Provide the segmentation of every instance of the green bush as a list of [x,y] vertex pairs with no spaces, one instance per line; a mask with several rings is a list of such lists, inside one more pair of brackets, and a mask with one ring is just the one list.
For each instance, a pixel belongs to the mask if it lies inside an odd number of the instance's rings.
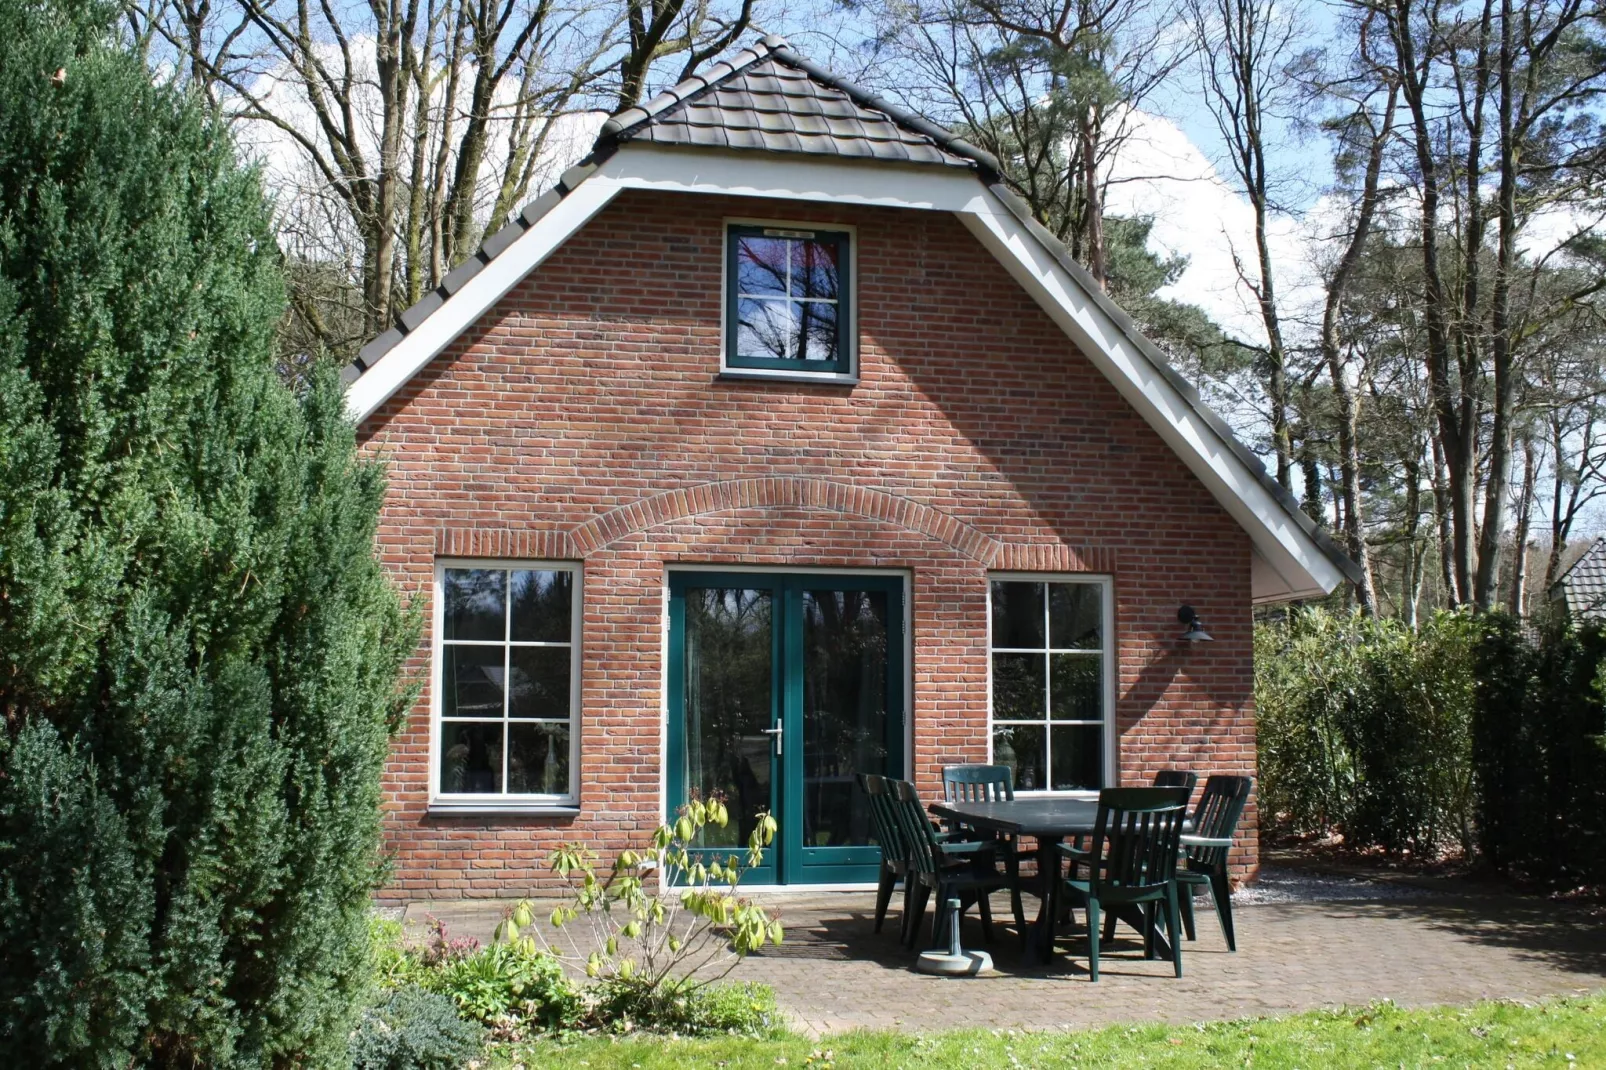
[[285,303],[279,251],[258,177],[236,163],[225,123],[158,78],[117,40],[118,6],[89,0],[0,0],[0,544],[0,1048],[9,1066],[283,1067],[339,1064],[369,978],[367,903],[380,873],[380,777],[393,724],[407,704],[396,679],[416,634],[373,551],[384,472],[359,458],[336,369],[321,364],[297,393],[278,377],[273,340]]
[[596,983],[588,993],[593,1002],[592,1017],[599,1028],[613,1032],[649,1031],[685,1035],[729,1034],[747,1036],[774,1036],[783,1030],[783,1022],[771,987],[754,983],[719,983],[703,985],[669,983],[651,991],[609,980]]
[[1438,613],[1413,632],[1399,622],[1296,609],[1284,619],[1256,629],[1256,689],[1263,812],[1299,832],[1342,831],[1349,843],[1431,856],[1453,846],[1502,870],[1564,886],[1606,884],[1606,624],[1548,621],[1536,630],[1500,614]]
[[484,1031],[479,1024],[461,1019],[453,1002],[445,997],[414,986],[405,986],[387,994],[381,1003],[364,1011],[352,1036],[349,1049],[352,1070],[460,1070],[483,1053]]
[[523,943],[487,945],[466,956],[444,962],[426,973],[421,982],[432,991],[449,997],[464,1016],[491,1025],[531,1025],[554,1031],[579,1024],[582,1014],[582,999],[575,985],[567,979],[561,964],[553,955]]
[[1482,856],[1496,868],[1564,887],[1606,884],[1606,671],[1606,627],[1594,622],[1575,629],[1554,621],[1534,637],[1509,618],[1491,617],[1476,649],[1478,671],[1473,738],[1479,785],[1478,838]]
[[1262,809],[1302,833],[1341,829],[1350,843],[1432,856],[1452,847],[1471,853],[1473,820],[1471,717],[1474,682],[1472,653],[1481,624],[1469,615],[1442,613],[1429,618],[1414,632],[1399,622],[1300,609],[1283,620],[1256,628],[1256,689]]
[[444,925],[431,918],[427,939],[421,946],[406,946],[400,923],[374,920],[374,976],[380,990],[398,990],[412,985],[447,998],[463,1017],[490,1026],[503,1038],[522,1036],[529,1030],[561,1031],[583,1025],[587,1004],[578,986],[568,978],[556,957],[527,941],[480,946],[476,940],[450,938]]

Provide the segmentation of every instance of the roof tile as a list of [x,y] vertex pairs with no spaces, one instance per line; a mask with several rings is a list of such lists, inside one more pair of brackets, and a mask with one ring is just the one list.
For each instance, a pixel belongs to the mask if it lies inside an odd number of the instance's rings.
[[914,128],[902,117],[876,108],[832,84],[826,84],[788,61],[782,45],[769,38],[701,77],[690,79],[643,105],[620,114],[603,129],[621,138],[652,143],[871,159],[973,168],[976,161],[954,152],[928,134]]

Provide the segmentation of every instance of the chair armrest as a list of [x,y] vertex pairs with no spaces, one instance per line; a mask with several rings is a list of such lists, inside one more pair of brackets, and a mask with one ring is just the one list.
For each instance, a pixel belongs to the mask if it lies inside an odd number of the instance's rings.
[[1233,844],[1232,838],[1215,838],[1205,837],[1188,834],[1180,836],[1180,843],[1183,847],[1230,848]]
[[1066,844],[1058,844],[1056,847],[1059,854],[1065,857],[1073,859],[1090,859],[1092,855],[1090,850],[1079,848]]
[[990,849],[994,846],[990,843],[978,842],[946,842],[937,844],[939,850],[945,853],[976,853]]

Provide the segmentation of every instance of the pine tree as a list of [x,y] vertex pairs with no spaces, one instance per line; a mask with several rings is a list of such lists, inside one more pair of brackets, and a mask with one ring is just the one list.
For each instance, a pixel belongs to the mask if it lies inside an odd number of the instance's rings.
[[366,905],[381,871],[379,773],[406,698],[397,682],[417,630],[373,554],[384,473],[358,455],[335,372],[323,366],[293,392],[275,373],[272,336],[286,300],[269,211],[255,173],[238,165],[225,127],[117,46],[113,9],[95,0],[0,0],[0,715],[0,1064],[24,1066],[273,1066],[338,1064],[367,969]]

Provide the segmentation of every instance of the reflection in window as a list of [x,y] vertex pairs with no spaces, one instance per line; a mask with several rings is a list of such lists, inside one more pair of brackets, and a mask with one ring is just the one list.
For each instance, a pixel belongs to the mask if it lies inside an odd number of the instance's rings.
[[847,267],[848,235],[836,232],[739,225],[730,229],[727,285],[730,297],[729,366],[789,369],[828,372],[848,371],[849,363],[844,330],[847,318],[845,277]]
[[573,567],[445,568],[442,573],[442,628],[440,658],[439,794],[572,797],[571,768],[574,697],[572,676],[576,617]]
[[1011,766],[1018,791],[1089,790],[1102,788],[1106,724],[1103,584],[1097,582],[996,580],[991,583],[992,741],[993,761]]

